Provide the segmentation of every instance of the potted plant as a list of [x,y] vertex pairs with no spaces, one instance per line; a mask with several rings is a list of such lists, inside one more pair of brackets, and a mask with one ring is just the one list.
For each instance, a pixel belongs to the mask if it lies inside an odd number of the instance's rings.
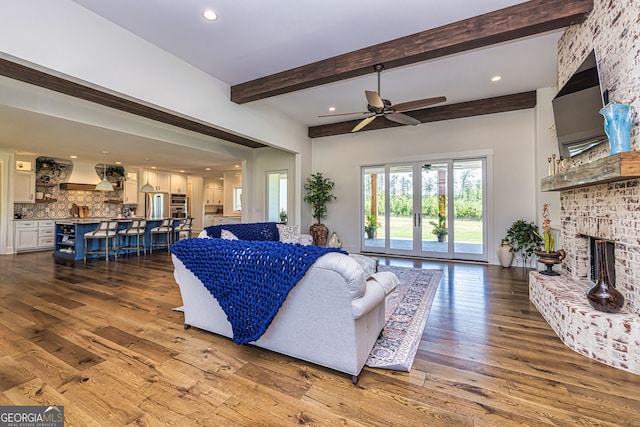
[[364,228],[367,238],[372,239],[375,237],[375,233],[377,229],[380,225],[377,220],[377,216],[371,215],[367,215],[366,220],[365,226]]
[[428,222],[434,227],[432,233],[437,236],[438,242],[444,242],[445,235],[448,235],[448,230],[446,226],[446,216],[442,215],[439,215],[438,222],[432,221]]
[[319,172],[309,176],[304,184],[304,188],[306,192],[304,199],[311,206],[313,218],[318,222],[310,227],[310,232],[313,238],[313,244],[323,247],[326,243],[328,234],[328,228],[320,221],[327,217],[327,204],[332,200],[337,199],[331,192],[335,185],[332,180],[322,175],[323,174]]
[[280,223],[285,224],[286,224],[288,220],[288,216],[286,211],[283,209],[282,208],[279,214]]
[[538,233],[538,228],[533,221],[526,221],[522,219],[517,220],[510,226],[504,239],[511,247],[511,251],[516,254],[519,255],[523,263],[523,267],[527,266],[535,251],[542,241]]

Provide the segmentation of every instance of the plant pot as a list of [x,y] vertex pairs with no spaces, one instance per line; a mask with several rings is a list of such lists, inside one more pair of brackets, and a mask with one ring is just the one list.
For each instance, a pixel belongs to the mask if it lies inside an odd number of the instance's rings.
[[503,242],[498,249],[498,258],[500,263],[502,267],[507,268],[511,266],[514,256],[512,250],[512,245]]
[[375,236],[375,230],[365,230],[367,238],[369,239],[373,239]]
[[328,228],[324,224],[319,223],[313,224],[310,228],[310,233],[312,236],[313,244],[317,246],[325,246],[327,241],[328,233]]
[[444,242],[445,236],[444,234],[438,234],[437,237],[437,241],[441,243]]

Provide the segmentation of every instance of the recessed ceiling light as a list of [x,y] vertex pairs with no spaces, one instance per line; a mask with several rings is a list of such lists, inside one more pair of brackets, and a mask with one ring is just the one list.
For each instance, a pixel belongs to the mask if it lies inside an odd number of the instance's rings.
[[158,168],[155,166],[150,167],[153,169],[154,169]]
[[501,76],[497,75],[491,78],[492,83],[493,82],[496,82],[501,80],[502,78]]
[[214,21],[218,19],[218,16],[216,12],[210,9],[208,9],[203,12],[203,17],[208,20],[210,21]]
[[184,170],[180,170],[180,173],[184,173],[185,171]]
[[120,161],[116,161],[115,164],[120,165],[123,163]]
[[70,155],[70,158],[75,159],[77,159],[79,157],[75,155]]
[[336,108],[332,106],[333,107],[329,107],[329,111],[335,111],[336,109]]
[[206,168],[205,169],[205,170],[209,171],[212,169],[208,167]]

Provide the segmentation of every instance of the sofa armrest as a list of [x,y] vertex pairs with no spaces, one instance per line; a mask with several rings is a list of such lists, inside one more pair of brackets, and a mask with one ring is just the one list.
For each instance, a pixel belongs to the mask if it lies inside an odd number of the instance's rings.
[[381,302],[385,300],[386,294],[384,287],[377,281],[371,279],[367,281],[365,293],[359,298],[354,299],[351,301],[352,311],[354,319],[357,319],[365,315],[375,307],[377,307]]

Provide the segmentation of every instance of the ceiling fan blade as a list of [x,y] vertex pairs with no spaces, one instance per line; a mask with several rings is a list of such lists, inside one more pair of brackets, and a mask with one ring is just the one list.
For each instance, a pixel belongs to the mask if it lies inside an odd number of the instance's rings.
[[375,119],[377,117],[374,115],[369,117],[368,117],[359,122],[351,131],[352,132],[356,132],[362,129],[363,128]]
[[365,90],[365,94],[369,105],[375,108],[380,108],[380,109],[384,108],[384,104],[381,98],[377,92]]
[[319,115],[316,117],[326,117],[343,116],[347,115],[366,114],[370,114],[370,112],[350,112],[348,113],[339,113],[335,114]]
[[418,120],[405,114],[399,113],[388,113],[390,114],[385,114],[385,117],[390,120],[401,124],[410,125],[414,126],[419,124],[422,123]]
[[430,106],[439,103],[446,102],[446,97],[441,96],[439,97],[435,97],[418,100],[411,101],[397,104],[391,106],[390,110],[397,112],[401,112],[413,110],[422,108]]

